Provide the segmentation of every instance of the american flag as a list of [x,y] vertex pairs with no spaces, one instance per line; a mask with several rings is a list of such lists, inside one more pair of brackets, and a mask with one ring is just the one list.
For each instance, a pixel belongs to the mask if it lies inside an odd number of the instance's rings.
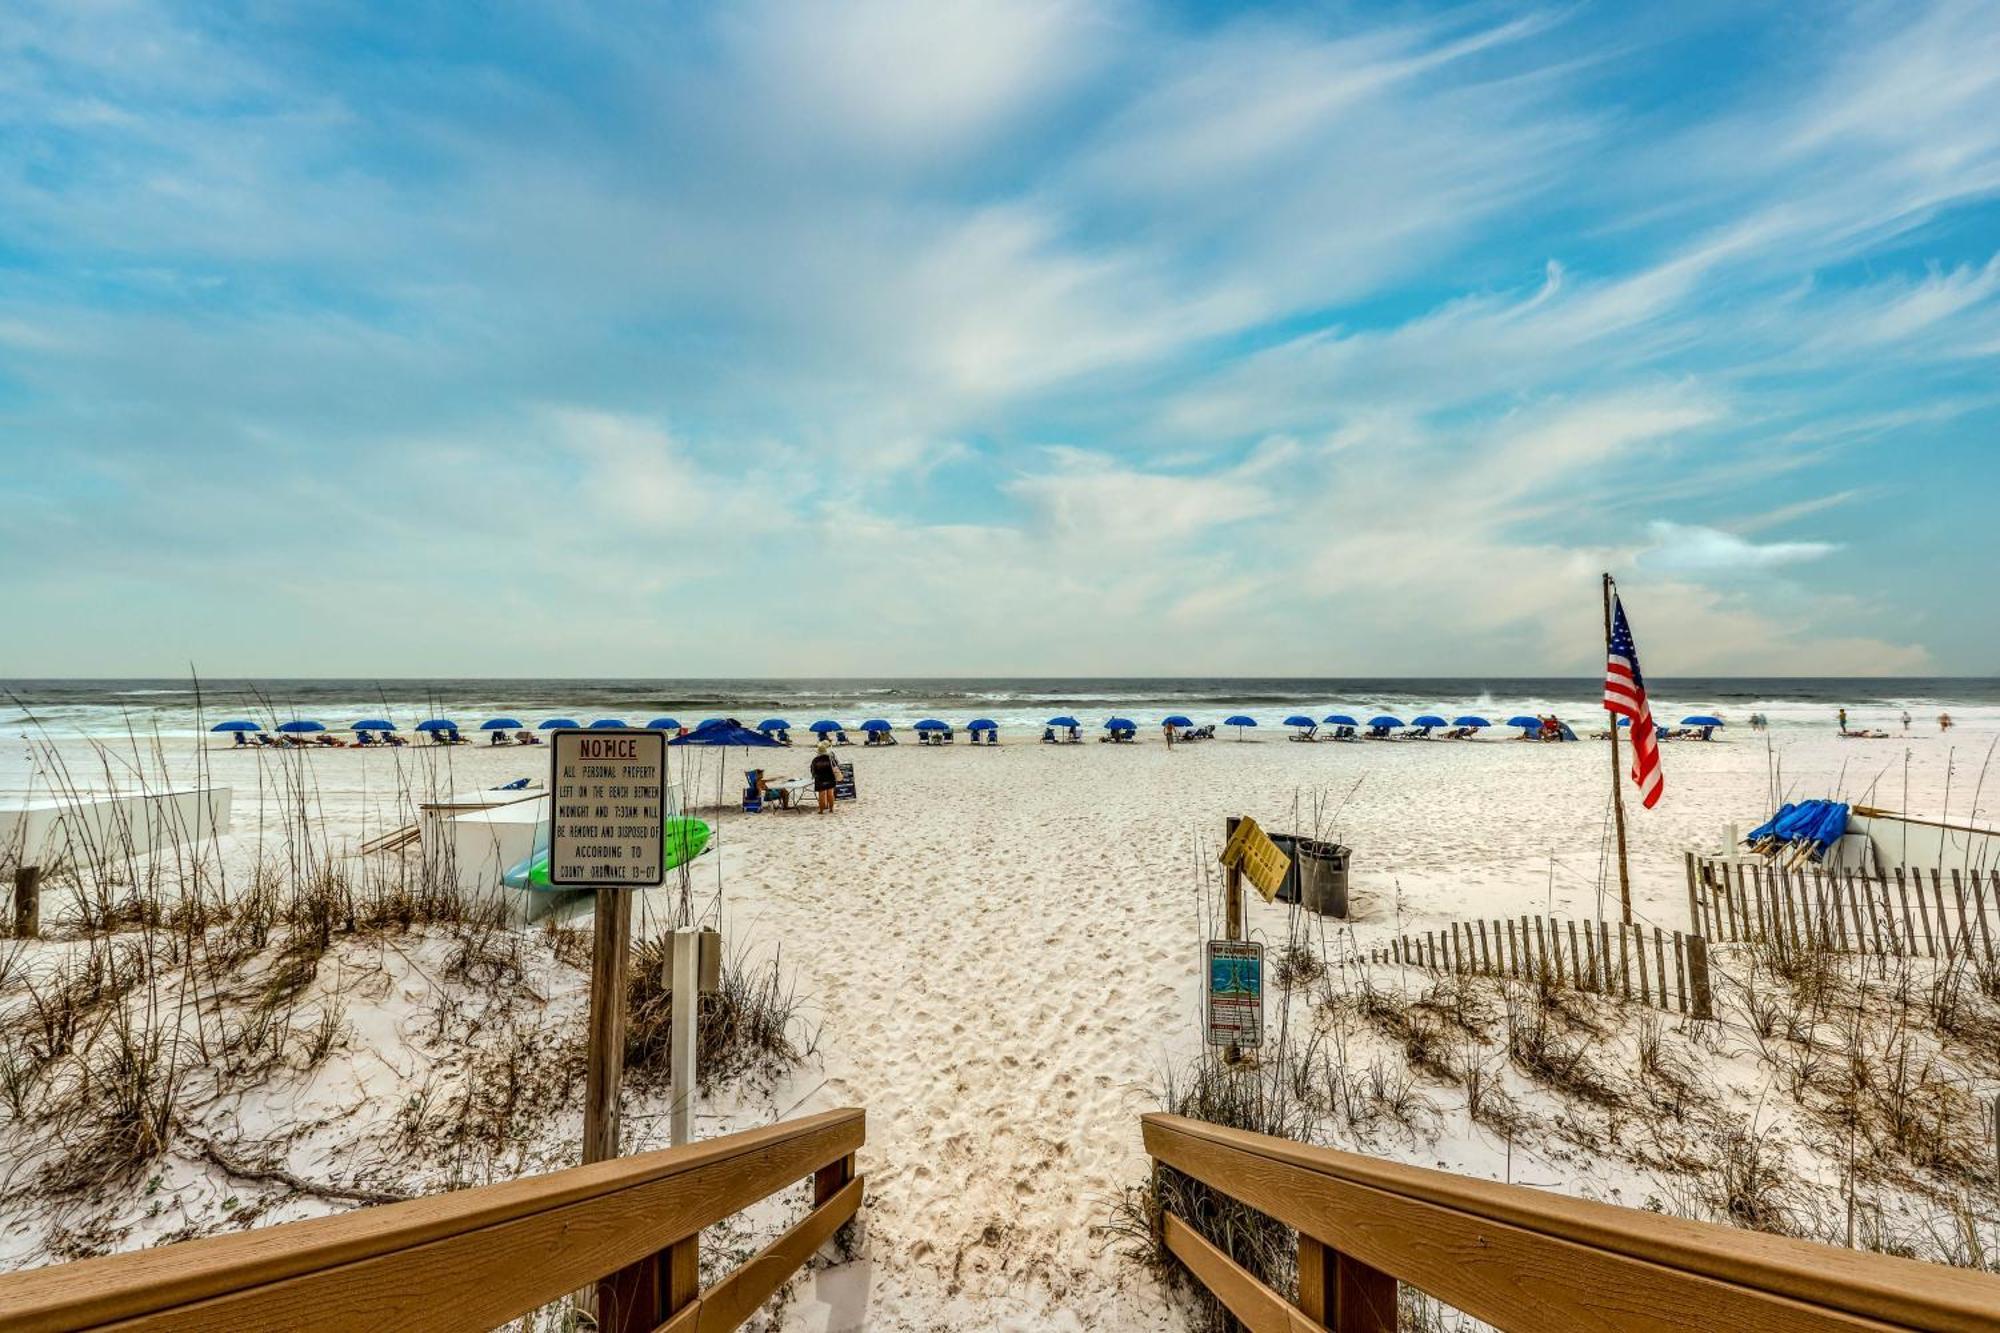
[[1629,720],[1633,762],[1631,777],[1640,790],[1641,805],[1651,809],[1660,799],[1664,787],[1656,729],[1648,703],[1634,640],[1620,600],[1614,596],[1612,604],[1612,624],[1608,650],[1604,705],[1609,713]]

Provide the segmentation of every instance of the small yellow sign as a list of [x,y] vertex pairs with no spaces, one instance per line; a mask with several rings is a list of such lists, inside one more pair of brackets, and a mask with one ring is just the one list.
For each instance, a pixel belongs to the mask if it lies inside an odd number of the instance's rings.
[[1240,866],[1268,903],[1274,900],[1290,869],[1290,860],[1262,830],[1253,818],[1243,817],[1219,857],[1224,868]]

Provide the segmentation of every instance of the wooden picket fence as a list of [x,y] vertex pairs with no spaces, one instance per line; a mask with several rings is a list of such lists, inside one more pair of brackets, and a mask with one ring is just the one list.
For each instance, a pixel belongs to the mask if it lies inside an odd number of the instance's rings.
[[1703,1019],[1714,1016],[1706,940],[1699,935],[1628,923],[1522,916],[1518,918],[1449,923],[1447,928],[1400,935],[1371,952],[1374,963],[1413,966],[1436,972],[1541,981],[1637,1002]]
[[2000,872],[1954,871],[1906,872],[1899,868],[1891,878],[1822,868],[1718,861],[1690,853],[1686,858],[1690,914],[1695,931],[1717,942],[1762,942],[1783,950],[1814,949],[1898,957],[1925,957],[1993,962],[1996,957],[1995,935],[2000,932]]

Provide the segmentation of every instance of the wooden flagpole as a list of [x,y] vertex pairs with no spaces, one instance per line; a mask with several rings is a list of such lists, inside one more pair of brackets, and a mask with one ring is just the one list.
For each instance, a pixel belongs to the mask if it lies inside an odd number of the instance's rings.
[[[1624,810],[1623,811],[1618,735],[1618,717],[1607,710],[1611,741],[1610,749],[1613,804],[1617,843],[1617,860],[1622,919],[1627,925],[1632,922],[1632,914]],[[1611,607],[1613,583],[1611,575],[1607,571],[1602,578],[1604,631],[1607,656],[1612,637],[1612,614]]]

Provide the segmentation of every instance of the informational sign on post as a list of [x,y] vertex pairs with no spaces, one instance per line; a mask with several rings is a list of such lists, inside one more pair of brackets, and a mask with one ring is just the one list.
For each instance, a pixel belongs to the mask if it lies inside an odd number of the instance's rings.
[[1244,817],[1238,821],[1219,858],[1224,867],[1241,869],[1258,889],[1268,903],[1274,900],[1290,868],[1290,860],[1252,818]]
[[585,888],[653,888],[665,883],[665,732],[645,730],[605,729],[554,732],[551,748],[552,817],[548,878],[551,886]]
[[1206,946],[1207,1000],[1207,1038],[1210,1045],[1256,1047],[1262,1044],[1263,1020],[1263,970],[1264,948],[1263,944],[1225,940],[1209,940]]

